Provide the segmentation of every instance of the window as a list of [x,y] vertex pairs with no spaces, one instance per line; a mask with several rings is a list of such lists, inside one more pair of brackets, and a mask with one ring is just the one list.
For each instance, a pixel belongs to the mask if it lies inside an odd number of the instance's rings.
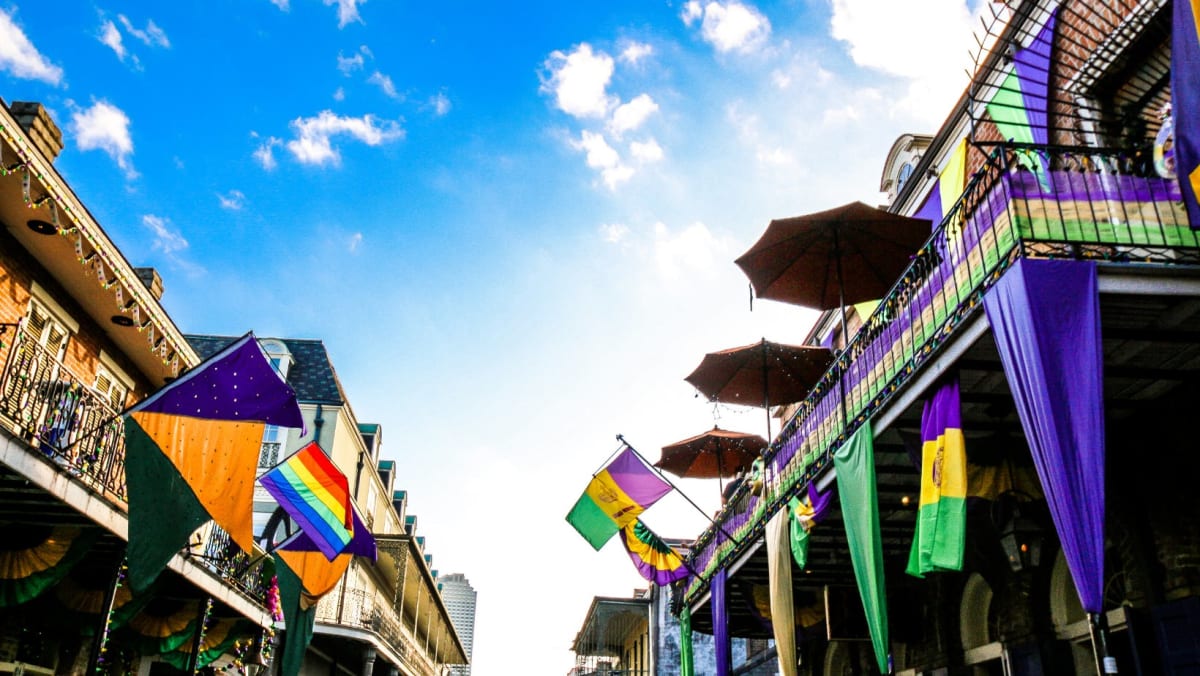
[[900,167],[898,174],[896,192],[899,193],[902,189],[905,183],[911,176],[914,170],[913,163],[907,162]]
[[26,333],[39,345],[43,347],[59,361],[63,358],[69,334],[69,329],[42,304],[36,300],[31,300],[26,325]]
[[266,354],[272,367],[286,380],[293,360],[291,353],[282,341],[274,339],[260,340],[260,345]]
[[130,392],[134,389],[132,381],[109,354],[102,350],[99,357],[100,363],[97,367],[95,381],[93,385],[94,389],[118,412],[124,410]]

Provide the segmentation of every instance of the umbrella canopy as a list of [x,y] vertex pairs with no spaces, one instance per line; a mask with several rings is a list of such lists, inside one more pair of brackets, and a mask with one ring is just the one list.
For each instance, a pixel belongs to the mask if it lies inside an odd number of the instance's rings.
[[882,297],[899,277],[931,234],[932,221],[897,215],[857,201],[837,208],[796,217],[772,220],[758,242],[735,261],[751,281],[757,296],[821,310],[829,310]]
[[723,430],[714,425],[713,429],[696,436],[662,447],[662,454],[655,466],[683,478],[724,478],[731,477],[748,468],[767,446],[767,441],[759,435]]
[[769,408],[773,406],[801,401],[818,381],[833,362],[832,352],[825,347],[785,345],[764,340],[757,343],[706,354],[700,364],[685,380],[710,399],[716,401]]

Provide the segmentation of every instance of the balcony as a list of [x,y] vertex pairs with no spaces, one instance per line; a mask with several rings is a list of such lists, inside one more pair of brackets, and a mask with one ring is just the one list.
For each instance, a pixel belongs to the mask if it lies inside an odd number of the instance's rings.
[[[704,592],[711,574],[748,550],[765,526],[765,518],[814,479],[831,461],[832,454],[849,435],[897,396],[981,307],[981,297],[1019,257],[1087,259],[1128,266],[1200,266],[1200,238],[1189,229],[1177,182],[1148,173],[1140,162],[1119,152],[1082,148],[1022,148],[997,146],[904,273],[858,330],[846,349],[788,421],[768,451],[767,478],[763,496],[736,494],[714,525],[700,535],[692,551],[691,565],[701,574],[688,580],[685,599],[692,603]],[[847,419],[844,425],[839,402],[839,379],[845,392]]]
[[416,639],[404,629],[398,612],[389,605],[380,600],[379,594],[360,589],[344,588],[322,598],[316,609],[316,622],[363,630],[374,634],[402,661],[407,673],[434,676],[441,673],[437,665],[432,662],[425,652],[416,647]]
[[[90,488],[123,520],[128,510],[124,470],[124,429],[120,414],[103,395],[58,360],[57,356],[24,330],[23,324],[8,324],[0,335],[0,349],[8,350],[0,377],[0,425],[26,443],[31,453],[40,456],[57,470]],[[267,580],[263,579],[261,558],[254,561],[234,543],[222,529],[212,525],[182,553],[260,607],[265,606]],[[10,509],[24,510],[23,522],[32,511],[57,520],[80,520],[84,526],[95,514],[84,516],[49,491],[28,489],[19,497],[1,496],[16,502]],[[1,484],[21,479],[14,470],[0,468]]]

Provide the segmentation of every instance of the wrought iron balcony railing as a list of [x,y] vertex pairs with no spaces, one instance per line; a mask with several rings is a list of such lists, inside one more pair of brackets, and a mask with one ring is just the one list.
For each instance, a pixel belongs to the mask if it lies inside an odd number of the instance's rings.
[[214,523],[210,523],[205,536],[186,550],[185,554],[260,605],[264,605],[270,584],[270,578],[265,569],[269,558],[265,556],[252,557],[240,548],[226,531]]
[[23,322],[17,326],[0,381],[0,417],[11,430],[72,474],[123,501],[125,497],[123,428],[118,413],[107,399],[59,361],[57,355],[39,343],[36,338],[27,332]]
[[[1018,257],[1095,259],[1118,264],[1200,265],[1200,238],[1189,227],[1177,181],[1158,177],[1142,158],[1104,149],[997,146],[904,272],[769,447],[764,495],[732,500],[713,526],[701,534],[692,550],[691,565],[700,575],[689,580],[686,593],[689,601],[704,590],[711,573],[748,547],[764,526],[765,517],[807,485],[829,462],[835,449],[907,383],[979,306],[983,294]],[[841,415],[838,380],[843,379],[848,419],[844,426]]]
[[437,666],[428,656],[425,651],[417,647],[415,637],[404,629],[398,612],[379,598],[377,594],[361,589],[346,588],[326,595],[318,604],[316,612],[317,622],[357,628],[373,632],[383,639],[408,667],[411,673],[435,676],[441,673]]

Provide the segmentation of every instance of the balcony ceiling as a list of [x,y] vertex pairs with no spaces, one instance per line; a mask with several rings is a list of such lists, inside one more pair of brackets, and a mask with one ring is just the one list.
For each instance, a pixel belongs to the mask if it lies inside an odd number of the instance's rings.
[[[1200,409],[1200,299],[1186,296],[1101,294],[1101,316],[1105,363],[1104,389],[1108,438],[1112,441],[1131,436],[1160,419],[1167,421]],[[888,582],[905,578],[904,570],[912,540],[919,492],[919,476],[903,441],[920,437],[920,401],[903,412],[892,426],[877,435],[875,451],[881,527]],[[992,336],[988,331],[957,360],[963,401],[963,421],[967,450],[1007,440],[1026,464],[1031,462]],[[855,583],[839,505],[836,501],[828,516],[811,532],[808,571],[792,570],[798,608],[820,598],[825,584],[853,588]],[[754,586],[768,586],[766,549],[760,537],[734,565],[738,566],[730,576],[731,633],[737,637],[771,638],[771,634],[752,612]],[[704,634],[712,631],[708,596],[701,597],[700,607],[693,606],[693,627]],[[989,524],[986,503],[969,516],[968,542]],[[1109,441],[1110,463],[1127,446]]]

